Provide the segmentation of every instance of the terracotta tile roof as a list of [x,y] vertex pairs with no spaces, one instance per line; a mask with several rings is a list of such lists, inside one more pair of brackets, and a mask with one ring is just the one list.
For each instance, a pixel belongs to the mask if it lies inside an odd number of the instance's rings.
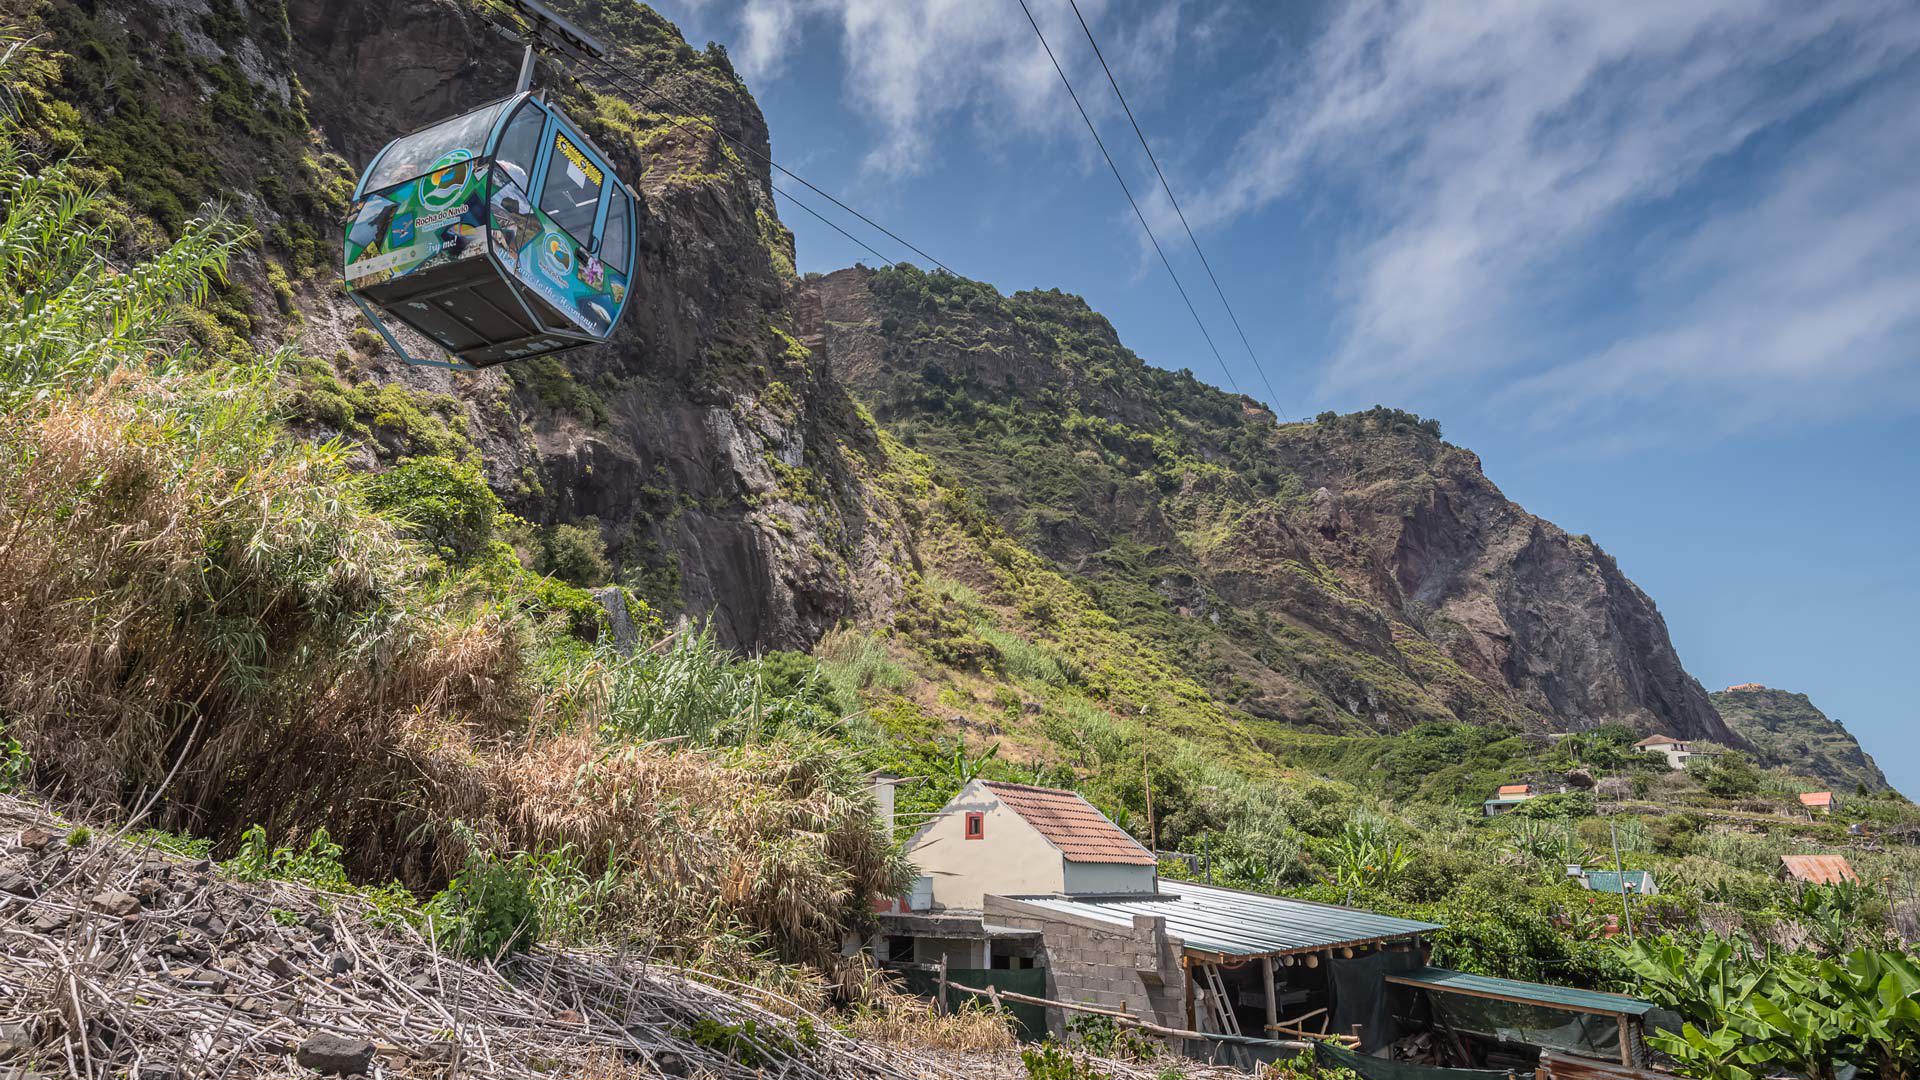
[[1782,855],[1781,860],[1786,870],[1793,878],[1815,884],[1833,884],[1843,881],[1858,883],[1858,876],[1845,858],[1837,855]]
[[1532,784],[1527,784],[1502,785],[1498,790],[1497,797],[1503,797],[1517,795],[1526,795],[1532,793]]
[[1082,797],[1072,792],[1001,782],[982,782],[984,786],[1038,831],[1071,862],[1157,865],[1156,858],[1128,834],[1115,825]]
[[1830,807],[1833,802],[1833,796],[1831,792],[1813,792],[1800,794],[1799,799],[1803,805],[1810,807]]
[[1643,740],[1635,744],[1637,748],[1646,748],[1663,745],[1676,745],[1685,741],[1662,735],[1656,735]]

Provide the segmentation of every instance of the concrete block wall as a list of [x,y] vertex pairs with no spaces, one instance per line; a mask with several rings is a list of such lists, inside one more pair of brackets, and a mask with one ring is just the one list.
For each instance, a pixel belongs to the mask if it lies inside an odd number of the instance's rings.
[[[1163,919],[1140,916],[1128,928],[1027,908],[1016,902],[988,895],[985,900],[986,918],[998,925],[1039,931],[1042,935],[1040,951],[1047,970],[1048,998],[1121,1010],[1151,1022],[1177,1028],[1186,1027],[1186,982],[1176,941],[1167,934]],[[1057,1033],[1064,1030],[1061,1010],[1049,1010],[1049,1024]]]

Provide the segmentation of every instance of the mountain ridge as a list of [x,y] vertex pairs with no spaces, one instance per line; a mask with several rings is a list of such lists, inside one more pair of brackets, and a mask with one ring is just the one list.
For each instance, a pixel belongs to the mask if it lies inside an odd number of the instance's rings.
[[1282,425],[1259,403],[1141,361],[1084,301],[1052,289],[1002,295],[989,285],[909,268],[853,269],[808,279],[823,311],[819,344],[832,368],[891,431],[951,469],[958,483],[983,492],[1000,525],[1064,571],[1106,589],[1103,608],[1216,675],[1213,685],[1237,707],[1259,716],[1342,731],[1356,724],[1390,730],[1437,718],[1569,731],[1616,723],[1738,743],[1675,655],[1656,607],[1590,539],[1573,536],[1504,499],[1471,452],[1441,441],[1437,423],[1389,409]]

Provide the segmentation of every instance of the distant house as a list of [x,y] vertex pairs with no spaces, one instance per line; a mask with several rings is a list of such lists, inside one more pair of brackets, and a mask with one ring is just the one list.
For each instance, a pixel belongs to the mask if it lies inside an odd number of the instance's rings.
[[1636,743],[1636,748],[1644,752],[1661,754],[1666,758],[1670,769],[1681,770],[1687,767],[1687,763],[1694,753],[1688,741],[1662,735],[1656,735]]
[[1837,855],[1782,855],[1781,860],[1782,865],[1779,875],[1781,879],[1820,885],[1836,884],[1843,881],[1859,884],[1859,877],[1845,858]]
[[1509,812],[1522,803],[1533,798],[1538,794],[1531,783],[1504,785],[1499,787],[1494,797],[1483,802],[1483,811],[1487,817],[1499,816]]
[[1582,870],[1577,867],[1569,867],[1569,874],[1585,888],[1592,891],[1616,894],[1626,891],[1635,896],[1649,896],[1658,894],[1657,883],[1653,874],[1645,870],[1630,870],[1622,872],[1601,870]]
[[1799,795],[1799,801],[1810,815],[1814,815],[1830,813],[1838,804],[1834,794],[1829,791],[1803,793]]

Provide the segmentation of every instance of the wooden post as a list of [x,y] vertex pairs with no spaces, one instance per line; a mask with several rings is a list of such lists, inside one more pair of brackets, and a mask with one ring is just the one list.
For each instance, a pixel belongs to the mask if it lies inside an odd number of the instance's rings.
[[1148,754],[1148,745],[1143,739],[1142,754],[1142,765],[1147,821],[1149,832],[1149,851],[1157,851],[1157,830],[1155,824],[1154,810]]
[[1274,962],[1271,956],[1261,957],[1264,979],[1266,1025],[1270,1028],[1278,1024],[1276,975]]
[[1633,1064],[1627,1015],[1618,1016],[1619,1034],[1619,1045],[1622,1065],[1631,1067]]
[[948,1005],[947,998],[949,981],[948,974],[948,958],[943,950],[939,963],[937,974],[937,989],[935,1003],[936,1013],[944,1017],[948,1012]]

